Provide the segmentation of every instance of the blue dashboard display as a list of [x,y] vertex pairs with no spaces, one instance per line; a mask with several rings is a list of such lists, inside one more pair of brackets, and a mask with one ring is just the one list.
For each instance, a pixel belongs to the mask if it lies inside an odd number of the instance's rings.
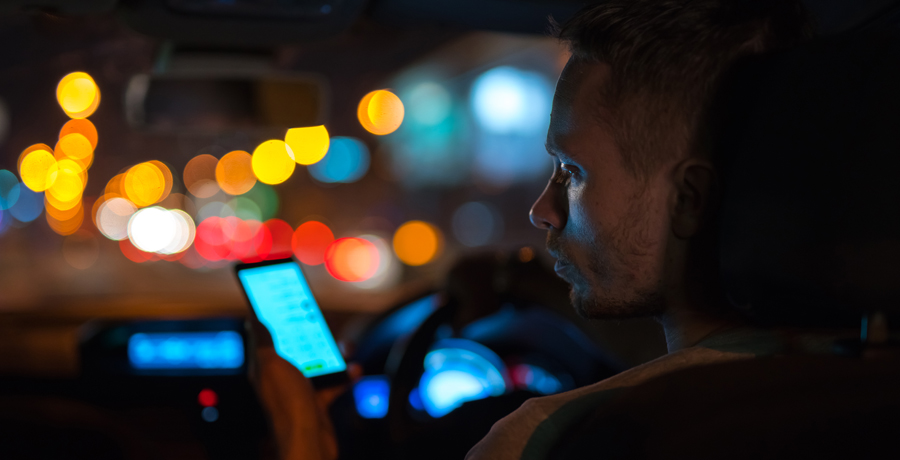
[[244,347],[241,335],[234,331],[213,331],[211,332],[173,332],[135,333],[129,337],[127,351],[130,364],[133,368],[141,370],[198,370],[237,369],[244,364]]
[[275,348],[278,354],[301,370],[306,377],[312,377],[339,372],[346,369],[346,364],[331,334],[309,286],[298,265],[293,262],[288,262],[239,270],[238,276],[261,323],[266,326],[272,336]]
[[364,418],[382,418],[386,416],[389,408],[389,401],[390,385],[387,376],[382,375],[363,376],[354,386],[353,391],[354,399],[358,414]]
[[438,342],[426,356],[424,364],[425,371],[420,380],[418,393],[425,411],[434,418],[442,417],[466,402],[504,394],[507,389],[506,368],[502,361],[493,351],[478,343],[463,339],[447,339]]

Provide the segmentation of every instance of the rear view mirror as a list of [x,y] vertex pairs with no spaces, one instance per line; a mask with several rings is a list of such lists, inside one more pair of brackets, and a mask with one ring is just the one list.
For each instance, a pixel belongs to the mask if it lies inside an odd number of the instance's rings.
[[231,73],[219,71],[184,71],[161,74],[140,74],[132,77],[127,87],[125,101],[127,119],[133,127],[158,133],[213,134],[237,130],[248,131],[318,125],[323,123],[327,106],[327,95],[324,80],[314,75],[281,73]]

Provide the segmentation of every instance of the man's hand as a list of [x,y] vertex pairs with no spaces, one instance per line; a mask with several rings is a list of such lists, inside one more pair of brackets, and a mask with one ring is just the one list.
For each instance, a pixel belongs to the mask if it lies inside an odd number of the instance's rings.
[[336,459],[338,452],[336,439],[327,410],[329,404],[347,388],[343,387],[331,388],[316,392],[310,383],[297,368],[277,355],[273,347],[258,347],[257,358],[256,386],[259,397],[270,419],[281,459],[326,460]]

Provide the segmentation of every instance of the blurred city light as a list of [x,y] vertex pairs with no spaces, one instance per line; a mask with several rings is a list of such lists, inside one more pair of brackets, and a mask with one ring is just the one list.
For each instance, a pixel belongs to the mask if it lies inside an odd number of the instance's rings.
[[71,209],[77,209],[75,213],[71,215],[66,214],[64,219],[57,219],[53,214],[49,212],[50,207],[48,205],[48,211],[45,215],[48,224],[53,231],[63,236],[72,234],[79,230],[84,220],[84,207],[79,200],[77,203],[77,208],[68,208]]
[[261,182],[272,185],[283,183],[292,175],[296,165],[294,154],[289,146],[283,140],[269,140],[260,144],[253,152],[251,165],[254,173]]
[[259,208],[261,215],[260,220],[267,220],[275,217],[279,209],[279,199],[277,191],[271,186],[261,182],[257,182],[243,197],[252,200]]
[[46,150],[42,148],[29,151],[22,159],[19,171],[22,182],[30,189],[36,192],[41,192],[46,190],[52,186],[57,178],[59,170],[57,162],[50,150]]
[[219,190],[216,178],[216,169],[219,161],[213,156],[208,154],[202,154],[194,157],[186,164],[182,178],[186,189],[194,196],[200,198],[208,198],[216,194]]
[[390,387],[388,377],[384,375],[372,375],[363,377],[354,384],[353,391],[354,400],[357,412],[361,417],[369,419],[383,418],[387,415],[388,409]]
[[47,195],[53,198],[59,202],[69,202],[80,199],[86,185],[86,174],[79,164],[69,159],[65,159],[57,162],[57,178],[47,190]]
[[364,281],[370,279],[377,271],[379,264],[379,255],[377,247],[365,238],[341,238],[334,241],[328,248],[325,255],[325,266],[327,271],[338,280],[350,282]]
[[215,178],[220,188],[226,193],[233,195],[241,195],[249,191],[256,184],[257,180],[251,165],[252,161],[251,155],[247,152],[238,150],[230,152],[225,155],[218,161],[215,171]]
[[56,93],[58,103],[66,114],[71,118],[79,119],[89,117],[98,107],[100,100],[100,93],[99,89],[91,76],[83,72],[73,72],[63,77],[58,84]]
[[546,78],[539,74],[505,66],[494,68],[485,72],[474,81],[471,94],[471,104],[476,120],[485,130],[501,134],[514,132],[529,133],[545,128],[545,120],[549,114],[552,95],[552,88]]
[[309,166],[309,173],[317,180],[324,183],[347,183],[354,182],[364,176],[368,170],[370,162],[370,157],[368,149],[364,143],[354,138],[348,137],[335,137],[331,139],[329,151],[321,161]]
[[98,208],[95,219],[95,224],[102,234],[109,239],[118,241],[128,237],[128,223],[132,215],[137,211],[137,207],[132,203],[126,199],[121,197],[113,197],[103,201]]
[[297,163],[303,165],[310,165],[318,162],[325,156],[329,149],[330,140],[328,132],[324,125],[320,126],[297,128],[289,129],[284,140],[293,152]]
[[174,185],[174,178],[172,173],[170,169],[167,165],[160,161],[156,160],[151,160],[146,163],[152,164],[157,167],[163,177],[164,183],[164,187],[163,191],[162,196],[157,202],[157,203],[166,199],[169,195]]
[[134,213],[129,221],[127,228],[128,238],[135,247],[145,252],[158,252],[170,244],[172,240],[176,238],[178,231],[178,223],[175,217],[166,210],[160,207],[147,207]]
[[156,163],[148,162],[143,162],[128,169],[122,182],[122,188],[126,198],[139,207],[146,207],[158,202],[165,198],[166,185],[166,177],[162,171]]
[[59,221],[67,221],[75,217],[80,212],[82,212],[83,203],[79,198],[70,203],[65,203],[62,205],[55,204],[51,201],[53,196],[45,193],[45,208],[48,215]]
[[20,190],[18,181],[14,173],[4,169],[5,170],[0,170],[0,210],[6,210],[15,205],[19,198],[20,194]]
[[93,146],[90,141],[83,135],[79,133],[71,133],[59,139],[53,154],[58,160],[67,159],[77,162],[81,168],[85,170],[90,167],[93,161]]
[[363,97],[358,107],[357,115],[361,124],[368,132],[378,135],[387,135],[397,130],[403,122],[404,114],[404,107],[399,97],[387,90],[378,90],[369,93]]
[[[208,407],[214,406],[218,404],[218,395],[212,390],[207,388],[200,391],[198,395],[198,402],[201,406]],[[214,350],[214,347],[209,347],[210,350]]]
[[264,260],[269,257],[272,247],[272,236],[268,227],[255,220],[243,220],[233,216],[224,218],[213,216],[202,221],[197,228],[194,246],[198,254],[205,259],[212,262],[223,260],[240,260],[244,262],[252,262]]
[[439,229],[428,223],[421,221],[409,221],[400,226],[395,233],[393,239],[393,249],[398,258],[407,265],[416,266],[425,264],[435,259],[442,249],[442,237]]
[[90,143],[92,149],[96,149],[98,142],[98,133],[96,128],[91,121],[85,118],[86,119],[72,119],[65,123],[61,129],[59,135],[60,140],[70,134],[77,133],[85,137]]
[[334,240],[334,235],[327,225],[317,221],[309,221],[300,225],[293,234],[291,243],[293,251],[298,260],[307,265],[317,265],[322,264],[325,260],[325,255],[328,248]]
[[434,126],[439,124],[445,120],[450,116],[452,108],[452,99],[450,93],[441,85],[437,83],[428,81],[420,83],[408,92],[407,103],[409,110],[410,118],[419,124],[426,126]]
[[[240,334],[234,331],[214,331],[210,332],[141,332],[131,335],[128,340],[127,353],[129,364],[136,369],[236,369],[244,364],[244,343]],[[198,394],[198,403],[208,408],[218,404],[218,395],[207,389]]]
[[463,244],[470,247],[476,247],[488,244],[499,238],[502,233],[503,225],[502,216],[487,204],[480,202],[468,202],[459,207],[454,213],[452,220],[452,226],[455,237]]
[[394,284],[399,280],[400,274],[399,266],[394,261],[393,254],[389,245],[383,238],[373,235],[361,235],[359,238],[366,240],[373,244],[378,254],[378,261],[377,266],[373,274],[367,279],[356,282],[353,286],[364,289],[374,289],[378,288],[389,287]]
[[119,241],[120,250],[125,257],[134,262],[139,263],[156,260],[157,256],[153,253],[143,251],[136,247],[131,243],[130,239],[127,238]]
[[251,199],[244,197],[235,197],[226,204],[233,210],[235,216],[241,219],[248,220],[257,220],[262,221],[262,212],[259,206]]
[[18,190],[18,199],[8,211],[18,221],[27,223],[35,220],[40,215],[44,208],[44,194],[40,192],[34,192],[21,183],[15,185]]
[[272,239],[272,246],[268,258],[273,259],[285,258],[290,257],[293,251],[292,246],[292,242],[294,230],[288,223],[280,219],[271,219],[264,222],[264,224],[268,229]]
[[90,232],[83,230],[78,230],[70,235],[66,236],[63,242],[62,250],[65,261],[74,268],[81,270],[88,269],[96,263],[99,257],[99,243],[94,235]]

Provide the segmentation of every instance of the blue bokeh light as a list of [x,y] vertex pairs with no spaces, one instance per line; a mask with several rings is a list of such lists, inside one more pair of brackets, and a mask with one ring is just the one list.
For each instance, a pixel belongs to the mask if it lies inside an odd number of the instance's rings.
[[471,105],[477,122],[486,131],[499,134],[514,133],[529,133],[545,128],[549,115],[552,97],[552,87],[545,77],[540,74],[506,66],[501,66],[486,71],[475,80],[471,93]]
[[43,192],[34,192],[21,183],[16,185],[19,191],[18,199],[14,205],[8,209],[11,215],[21,222],[31,222],[41,215],[44,207],[44,196]]
[[235,331],[215,332],[146,333],[136,333],[128,339],[128,355],[131,366],[136,369],[235,369],[244,364],[243,338]]
[[349,137],[332,137],[328,151],[322,160],[309,166],[309,173],[317,180],[324,183],[346,183],[355,182],[365,175],[368,170],[370,162],[370,157],[368,149],[365,144],[357,139]]
[[505,367],[500,359],[494,352],[480,344],[462,339],[446,339],[435,344],[435,349],[427,354],[424,363],[425,371],[419,382],[419,391],[426,413],[436,418],[444,416],[466,402],[501,395],[506,391]]
[[453,233],[462,244],[471,247],[483,246],[492,242],[502,234],[503,224],[502,217],[487,204],[480,202],[468,202],[459,207],[454,213],[452,220]]
[[9,171],[4,169],[0,171],[0,210],[6,210],[15,205],[20,195],[20,190],[18,181],[15,175]]
[[370,419],[377,418],[382,418],[387,415],[388,409],[390,386],[387,376],[381,375],[373,375],[363,377],[354,385],[353,392],[356,408],[358,413],[361,417]]
[[440,84],[430,81],[424,81],[413,87],[405,94],[403,100],[406,101],[406,108],[409,115],[409,120],[424,126],[434,126],[439,124],[445,120],[451,115],[452,107],[452,98],[449,92]]
[[515,379],[524,389],[545,395],[555,394],[563,390],[563,384],[556,376],[543,368],[535,365],[527,364],[518,364],[512,371],[515,375]]

